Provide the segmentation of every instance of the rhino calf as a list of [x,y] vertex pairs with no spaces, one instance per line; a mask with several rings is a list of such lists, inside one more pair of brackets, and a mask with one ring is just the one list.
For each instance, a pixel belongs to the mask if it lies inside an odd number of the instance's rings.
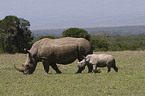
[[111,71],[111,67],[117,72],[118,72],[118,68],[116,66],[114,57],[112,55],[102,54],[91,54],[89,55],[88,55],[85,57],[84,58],[82,61],[78,62],[78,65],[79,69],[85,69],[85,66],[88,65],[93,65],[93,72],[95,73],[99,73],[99,70],[98,72],[97,67],[106,67],[107,66],[108,67],[108,71],[106,72],[110,72]]

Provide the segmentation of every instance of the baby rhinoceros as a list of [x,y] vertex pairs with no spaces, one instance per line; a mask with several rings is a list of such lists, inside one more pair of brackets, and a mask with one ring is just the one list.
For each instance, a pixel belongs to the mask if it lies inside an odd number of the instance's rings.
[[114,68],[115,71],[118,72],[118,68],[116,66],[114,57],[112,55],[104,54],[90,54],[85,57],[84,58],[82,61],[78,62],[78,65],[79,69],[83,69],[81,70],[85,69],[85,66],[91,64],[89,65],[93,65],[93,72],[95,73],[99,73],[99,70],[98,72],[97,67],[106,67],[107,66],[108,67],[108,71],[106,72],[110,72],[111,71],[111,67]]

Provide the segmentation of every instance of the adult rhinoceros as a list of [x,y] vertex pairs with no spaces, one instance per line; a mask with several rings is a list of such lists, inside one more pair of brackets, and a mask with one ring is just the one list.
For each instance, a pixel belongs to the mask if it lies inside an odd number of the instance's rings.
[[[61,73],[61,72],[58,68],[56,64],[63,64],[65,65],[71,63],[77,59],[80,61],[84,58],[82,57],[93,53],[90,42],[85,39],[81,38],[64,37],[66,38],[54,39],[47,39],[49,38],[42,39],[34,43],[30,50],[25,50],[27,53],[27,59],[25,63],[21,65],[23,66],[21,67],[17,67],[14,65],[15,68],[19,71],[24,73],[25,74],[32,74],[34,71],[37,65],[37,62],[42,62],[44,67],[44,72],[47,73],[48,73],[49,69],[49,64],[56,72],[57,73]],[[88,65],[88,66],[89,71],[87,72],[92,72],[92,65]],[[83,69],[79,68],[77,72],[75,73],[81,73]]]

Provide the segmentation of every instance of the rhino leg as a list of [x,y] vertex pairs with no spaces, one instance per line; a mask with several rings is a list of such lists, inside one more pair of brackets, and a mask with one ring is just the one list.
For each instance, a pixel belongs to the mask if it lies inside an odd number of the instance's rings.
[[94,67],[90,64],[87,65],[88,69],[88,73],[92,73],[93,68]]
[[50,64],[50,65],[56,72],[57,73],[59,74],[62,73],[58,68],[56,64]]
[[108,72],[107,70],[108,74],[111,70],[110,66],[109,68],[108,66]]
[[[92,73],[93,67],[92,65],[87,65],[88,69],[88,73]],[[79,70],[75,73],[83,73],[81,72],[85,69],[85,65],[84,67],[77,69]]]
[[93,65],[93,72],[96,73],[97,73],[97,66],[95,65]]
[[86,68],[84,67],[80,68],[80,66],[78,70],[75,74],[79,73],[83,73],[81,72]]
[[44,71],[45,74],[48,74],[49,70],[49,63],[48,65],[47,61],[43,61]]
[[115,71],[116,72],[118,72],[118,69],[115,65],[113,68]]
[[107,62],[106,64],[108,68],[107,72],[109,73],[111,71],[112,63],[113,62]]
[[113,63],[113,69],[116,71],[114,72],[118,72],[118,68],[116,66],[115,58],[112,63]]
[[[91,64],[87,64],[88,69],[88,73],[92,73],[93,67]],[[76,75],[78,73],[82,73],[82,72],[85,68],[86,64],[84,67],[79,67],[78,72],[77,70]]]
[[93,72],[96,73],[100,73],[102,71],[98,70],[97,69],[97,65],[93,65]]

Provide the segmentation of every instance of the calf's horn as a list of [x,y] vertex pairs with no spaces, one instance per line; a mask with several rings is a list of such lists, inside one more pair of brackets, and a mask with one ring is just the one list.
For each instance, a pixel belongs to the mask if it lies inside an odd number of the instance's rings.
[[27,50],[25,47],[24,50],[25,52],[30,54],[30,50]]

